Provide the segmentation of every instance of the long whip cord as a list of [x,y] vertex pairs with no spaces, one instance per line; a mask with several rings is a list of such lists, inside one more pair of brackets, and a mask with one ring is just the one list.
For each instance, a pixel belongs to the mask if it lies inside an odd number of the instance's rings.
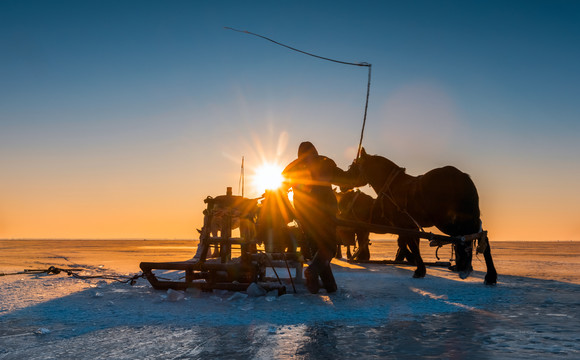
[[276,41],[264,36],[245,30],[240,30],[229,27],[223,27],[226,29],[255,36],[266,40],[278,45],[303,54],[324,60],[342,64],[363,67],[368,67],[368,77],[366,97],[362,127],[359,144],[357,151],[356,159],[358,160],[361,151],[363,138],[366,122],[370,90],[371,78],[371,71],[372,65],[366,62],[362,62],[356,63],[337,60],[321,56],[304,51],[298,49],[284,44]]

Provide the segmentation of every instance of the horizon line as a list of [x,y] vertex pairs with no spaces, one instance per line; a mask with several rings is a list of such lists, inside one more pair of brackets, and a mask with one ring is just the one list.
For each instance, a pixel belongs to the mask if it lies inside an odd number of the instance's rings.
[[[175,239],[165,238],[0,238],[0,241],[199,241],[199,239],[173,238]],[[492,242],[563,242],[580,242],[580,239],[560,240],[556,239],[538,240],[520,239],[514,239],[510,240],[495,240]],[[373,239],[370,241],[398,241],[394,238],[384,238],[382,239]]]

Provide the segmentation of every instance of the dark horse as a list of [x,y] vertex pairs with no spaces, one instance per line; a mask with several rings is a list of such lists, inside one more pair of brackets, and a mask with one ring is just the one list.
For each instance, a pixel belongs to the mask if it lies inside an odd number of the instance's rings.
[[[468,175],[451,166],[434,169],[420,176],[406,175],[405,170],[386,158],[375,155],[368,155],[363,147],[360,157],[352,164],[347,172],[350,185],[341,187],[342,189],[369,184],[377,194],[376,203],[373,210],[373,222],[408,229],[420,230],[424,227],[434,226],[444,233],[451,236],[461,236],[478,233],[482,229],[481,225],[478,193],[472,180]],[[456,262],[455,270],[459,272],[460,278],[466,278],[472,272],[472,241],[466,241],[455,244]],[[419,238],[412,236],[400,236],[398,240],[400,251],[408,248],[417,267],[413,277],[425,277],[426,269],[419,252]],[[485,284],[496,284],[497,276],[491,255],[489,243],[485,244],[480,242],[487,268]]]
[[[339,212],[338,217],[340,219],[370,223],[374,201],[372,197],[358,190],[349,190],[345,192],[336,192]],[[341,258],[341,245],[347,246],[347,258],[350,260],[358,260],[365,261],[370,259],[369,242],[369,230],[363,227],[357,228],[350,228],[339,226],[337,228],[337,236],[338,244],[336,257]],[[353,255],[350,251],[350,246],[358,243],[358,247]]]

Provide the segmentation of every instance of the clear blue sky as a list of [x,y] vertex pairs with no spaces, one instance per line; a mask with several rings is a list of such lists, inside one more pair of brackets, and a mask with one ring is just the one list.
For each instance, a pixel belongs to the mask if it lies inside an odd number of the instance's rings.
[[248,174],[265,160],[284,163],[292,159],[300,142],[307,139],[344,169],[353,159],[361,128],[367,77],[366,69],[330,63],[299,54],[252,36],[225,30],[225,26],[251,31],[315,54],[347,61],[372,63],[373,69],[367,126],[363,144],[369,153],[384,155],[416,175],[438,166],[452,164],[471,174],[479,188],[484,225],[498,239],[580,239],[580,106],[580,1],[263,1],[2,1],[0,8],[0,237],[194,238],[202,220],[203,198],[222,194],[229,185],[237,192],[241,157],[245,156]]

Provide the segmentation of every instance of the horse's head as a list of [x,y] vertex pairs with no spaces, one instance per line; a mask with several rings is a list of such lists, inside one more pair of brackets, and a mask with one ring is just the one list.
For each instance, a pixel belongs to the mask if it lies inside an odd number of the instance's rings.
[[356,167],[359,180],[363,185],[368,184],[378,193],[385,183],[391,181],[399,174],[405,172],[405,169],[400,167],[390,160],[384,157],[377,155],[368,155],[363,147],[359,156],[351,166]]
[[361,171],[362,165],[365,161],[368,156],[362,147],[360,156],[352,162],[347,171],[343,172],[343,174],[338,182],[339,185],[342,192],[345,192],[352,189],[356,187],[360,187],[368,184],[368,182]]

